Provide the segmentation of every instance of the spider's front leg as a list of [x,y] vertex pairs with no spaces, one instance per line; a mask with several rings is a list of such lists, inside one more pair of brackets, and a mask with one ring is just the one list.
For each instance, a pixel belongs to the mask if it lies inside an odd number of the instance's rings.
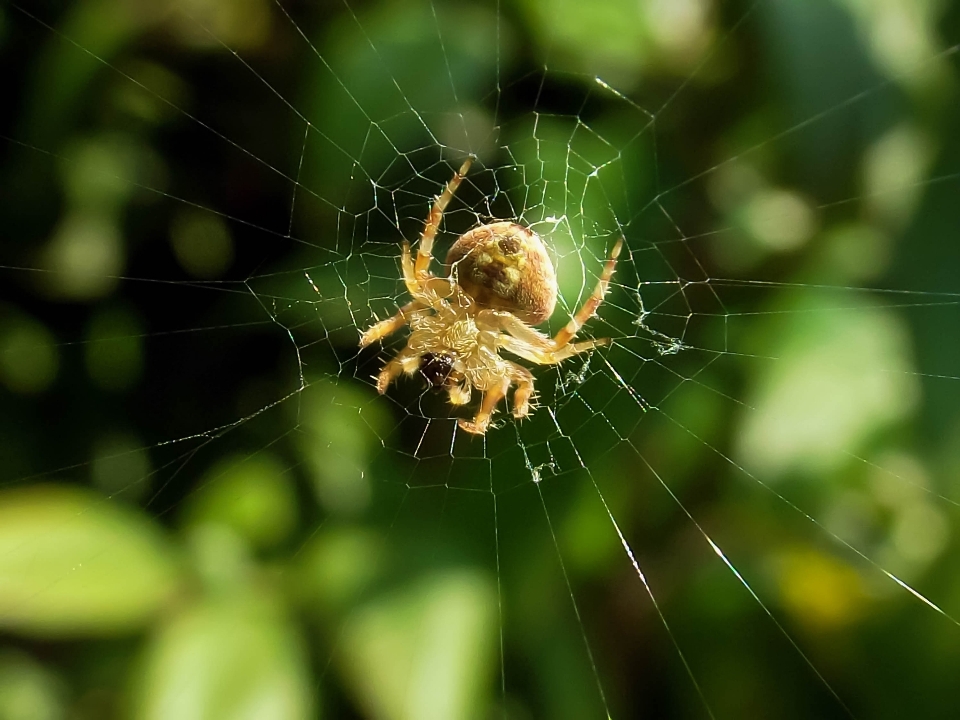
[[420,240],[415,268],[417,278],[428,273],[432,257],[432,248],[444,211],[454,195],[459,185],[468,171],[474,159],[471,154],[463,163],[460,168],[446,186],[443,193],[437,197],[431,210],[428,215]]

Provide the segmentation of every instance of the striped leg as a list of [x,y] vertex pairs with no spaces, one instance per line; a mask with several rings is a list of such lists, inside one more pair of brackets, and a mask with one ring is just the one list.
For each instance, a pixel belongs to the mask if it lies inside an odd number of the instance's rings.
[[553,339],[554,348],[559,349],[568,344],[586,322],[595,314],[607,291],[610,280],[615,270],[617,259],[621,251],[623,243],[622,238],[617,240],[605,265],[597,285],[590,297],[563,329],[559,331]]
[[415,269],[418,276],[427,272],[431,263],[433,242],[439,228],[443,213],[473,162],[473,157],[469,156],[449,182],[441,195],[437,197],[428,217],[420,239]]

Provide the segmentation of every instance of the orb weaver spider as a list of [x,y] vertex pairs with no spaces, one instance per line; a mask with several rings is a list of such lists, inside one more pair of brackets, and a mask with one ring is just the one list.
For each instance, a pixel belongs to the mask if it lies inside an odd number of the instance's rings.
[[513,385],[513,416],[519,420],[529,415],[534,397],[534,377],[528,368],[500,356],[501,350],[536,364],[556,364],[579,353],[610,344],[609,337],[573,342],[575,336],[602,303],[623,245],[622,237],[615,242],[592,295],[552,339],[535,328],[553,314],[558,292],[555,270],[541,238],[528,227],[509,221],[497,221],[479,226],[460,236],[446,255],[446,276],[435,276],[431,271],[433,244],[444,212],[474,160],[469,156],[433,203],[421,235],[415,261],[408,240],[402,243],[401,266],[406,287],[411,299],[391,317],[376,323],[361,335],[361,349],[408,325],[412,328],[405,347],[384,365],[375,382],[380,395],[401,374],[413,375],[419,371],[435,389],[445,389],[453,406],[469,404],[475,388],[484,394],[474,420],[458,419],[459,427],[470,434],[485,435],[498,405]]

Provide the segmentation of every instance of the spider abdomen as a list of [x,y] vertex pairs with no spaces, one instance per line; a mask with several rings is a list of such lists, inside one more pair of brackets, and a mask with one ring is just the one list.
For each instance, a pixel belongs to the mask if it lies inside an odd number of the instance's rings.
[[451,248],[446,259],[448,272],[455,280],[461,289],[481,307],[508,311],[528,324],[537,325],[548,319],[553,312],[557,299],[557,282],[553,264],[540,237],[530,229],[512,222],[502,221],[477,227],[461,236]]

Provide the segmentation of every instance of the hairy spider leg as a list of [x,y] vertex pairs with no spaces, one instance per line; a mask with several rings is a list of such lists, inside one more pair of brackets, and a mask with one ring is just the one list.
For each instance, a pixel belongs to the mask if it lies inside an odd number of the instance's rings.
[[[484,392],[482,403],[480,408],[472,421],[462,419],[458,420],[458,424],[461,429],[472,434],[484,435],[488,428],[492,417],[500,401],[504,399],[511,385],[516,385],[513,398],[513,416],[518,419],[526,417],[530,411],[530,404],[534,391],[534,376],[529,370],[513,362],[508,362],[510,373],[509,377],[505,378],[500,385]],[[463,402],[453,404],[462,404],[469,400],[469,389]]]
[[555,364],[572,356],[600,346],[609,345],[611,341],[607,338],[594,339],[575,343],[570,342],[578,331],[597,310],[603,299],[616,266],[616,261],[622,247],[622,238],[615,245],[592,295],[571,320],[554,338],[550,338],[508,313],[497,313],[500,328],[507,333],[497,342],[500,346],[513,354],[539,364]]
[[623,246],[623,239],[619,238],[615,244],[605,265],[596,287],[590,297],[562,330],[557,333],[553,340],[554,348],[558,349],[569,343],[586,322],[594,315],[602,302],[608,288],[610,280],[616,268],[617,260]]
[[376,387],[379,394],[384,394],[391,383],[402,373],[410,375],[414,374],[417,370],[419,366],[419,355],[408,348],[405,348],[392,359],[386,363],[377,377]]
[[407,240],[403,240],[402,245],[401,262],[402,274],[408,292],[414,299],[419,299],[422,293],[418,279],[414,269],[414,264],[412,259],[410,245]]
[[362,334],[359,347],[365,347],[395,332],[407,324],[412,313],[429,308],[438,309],[442,302],[442,298],[449,297],[454,292],[449,279],[429,277],[424,283],[416,278],[409,244],[404,240],[401,262],[405,284],[409,293],[414,299],[403,306],[392,316],[375,324]]
[[378,322],[366,330],[362,335],[360,342],[360,347],[363,348],[391,334],[406,325],[409,319],[409,313],[426,308],[426,304],[418,300],[413,300],[400,308],[393,316]]
[[426,223],[420,239],[415,269],[417,277],[423,276],[428,272],[432,257],[432,249],[434,240],[439,228],[443,213],[454,195],[459,185],[473,163],[473,156],[468,156],[460,168],[448,182],[442,194],[436,198],[433,206],[428,215]]
[[453,383],[448,388],[448,394],[449,402],[453,405],[463,405],[470,402],[472,395],[471,386],[465,382]]
[[443,306],[442,299],[449,297],[455,293],[454,282],[448,278],[436,277],[428,274],[424,276],[418,276],[415,271],[409,243],[405,239],[402,244],[401,264],[405,284],[410,295],[425,306],[437,309]]
[[480,435],[485,434],[490,422],[492,415],[500,401],[504,398],[511,384],[511,378],[503,378],[499,385],[484,392],[480,408],[472,421],[461,419],[457,420],[459,427],[468,433]]
[[556,364],[573,356],[595,348],[609,345],[611,341],[607,338],[592,339],[573,343],[568,343],[559,348],[554,348],[552,339],[543,335],[515,318],[505,317],[501,321],[502,328],[507,334],[501,334],[498,345],[512,354],[538,364]]
[[530,405],[534,392],[534,376],[528,369],[515,363],[508,361],[513,374],[512,380],[517,386],[514,391],[513,400],[513,416],[518,419],[526,417],[530,411]]

